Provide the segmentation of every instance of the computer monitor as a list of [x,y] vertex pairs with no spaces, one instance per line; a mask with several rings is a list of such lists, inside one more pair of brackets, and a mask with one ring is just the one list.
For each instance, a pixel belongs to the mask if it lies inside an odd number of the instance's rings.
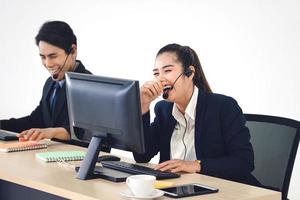
[[95,167],[101,145],[105,142],[105,144],[113,148],[141,153],[145,153],[144,137],[143,130],[141,111],[139,89],[139,81],[131,80],[84,74],[70,72],[66,74],[66,91],[69,117],[71,129],[76,128],[80,128],[91,133],[92,137],[85,157],[77,174],[77,178],[82,179],[89,179],[104,176],[100,173],[95,171]]

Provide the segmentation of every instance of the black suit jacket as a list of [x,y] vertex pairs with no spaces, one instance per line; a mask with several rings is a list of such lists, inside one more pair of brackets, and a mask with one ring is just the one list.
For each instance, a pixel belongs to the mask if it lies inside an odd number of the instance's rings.
[[[44,85],[43,90],[42,97],[39,104],[33,112],[29,115],[18,119],[12,118],[8,120],[0,120],[2,130],[3,129],[18,132],[32,128],[40,128],[59,127],[63,127],[70,133],[69,119],[68,114],[67,102],[66,97],[66,84],[64,84],[58,94],[55,109],[52,116],[50,109],[49,101],[49,97],[52,93],[52,88],[55,83],[50,76],[46,81]],[[79,61],[77,61],[79,64],[74,72],[92,74],[87,70],[86,70],[83,64]],[[82,133],[79,133],[78,138],[80,138]]]
[[[201,161],[201,173],[208,175],[250,184],[255,185],[259,185],[258,181],[251,174],[254,168],[254,155],[250,139],[249,131],[245,124],[245,119],[241,109],[233,98],[218,94],[210,93],[205,93],[199,90],[196,109],[195,130],[195,148],[197,159]],[[173,131],[177,122],[172,115],[172,109],[174,104],[166,101],[160,101],[155,106],[155,120],[150,125],[150,116],[149,112],[143,115],[143,125],[145,137],[146,154],[138,154],[134,153],[134,157],[137,162],[149,162],[153,156],[160,152],[160,163],[170,159],[170,142]]]

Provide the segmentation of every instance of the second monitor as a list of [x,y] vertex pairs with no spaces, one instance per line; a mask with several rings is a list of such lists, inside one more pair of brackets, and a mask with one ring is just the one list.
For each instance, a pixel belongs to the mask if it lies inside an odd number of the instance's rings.
[[98,173],[94,171],[101,145],[104,142],[111,147],[123,150],[133,151],[139,153],[144,153],[145,149],[143,129],[141,112],[139,86],[138,81],[107,77],[75,73],[67,73],[66,77],[67,99],[70,124],[71,126],[83,129],[92,133],[92,137],[85,157],[77,174],[77,178],[82,179],[88,179],[102,176]]

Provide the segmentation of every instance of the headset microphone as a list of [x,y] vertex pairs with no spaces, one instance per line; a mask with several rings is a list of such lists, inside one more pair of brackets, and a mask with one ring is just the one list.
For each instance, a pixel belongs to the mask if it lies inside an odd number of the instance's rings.
[[168,99],[169,94],[168,94],[170,90],[172,90],[173,89],[175,84],[180,77],[184,74],[188,77],[192,75],[191,74],[194,72],[189,68],[188,68],[177,77],[172,85],[173,86],[168,86],[164,87],[163,91],[163,95],[161,96],[165,99]]
[[59,68],[58,72],[57,72],[53,75],[52,76],[52,77],[55,81],[57,79],[60,72],[61,72],[65,65],[66,61],[68,57],[69,56],[67,56],[63,65]]
[[52,77],[55,81],[57,79],[59,74],[63,69],[69,56],[72,51],[73,48],[71,47],[67,53],[68,53],[65,60],[63,64],[59,69],[58,72],[57,72],[53,75],[52,76]]

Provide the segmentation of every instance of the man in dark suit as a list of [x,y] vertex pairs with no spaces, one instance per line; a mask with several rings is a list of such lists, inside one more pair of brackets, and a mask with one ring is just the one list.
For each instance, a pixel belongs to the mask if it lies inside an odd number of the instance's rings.
[[76,60],[77,54],[77,39],[71,28],[67,23],[60,21],[50,21],[43,24],[35,38],[36,44],[39,49],[39,53],[42,63],[51,75],[45,82],[43,89],[42,97],[39,104],[33,112],[29,115],[18,119],[12,118],[8,120],[0,120],[0,128],[3,129],[20,133],[18,136],[20,140],[34,140],[38,141],[47,138],[49,139],[54,138],[62,140],[70,140],[71,138],[68,114],[66,98],[65,72],[90,73],[79,60]]

